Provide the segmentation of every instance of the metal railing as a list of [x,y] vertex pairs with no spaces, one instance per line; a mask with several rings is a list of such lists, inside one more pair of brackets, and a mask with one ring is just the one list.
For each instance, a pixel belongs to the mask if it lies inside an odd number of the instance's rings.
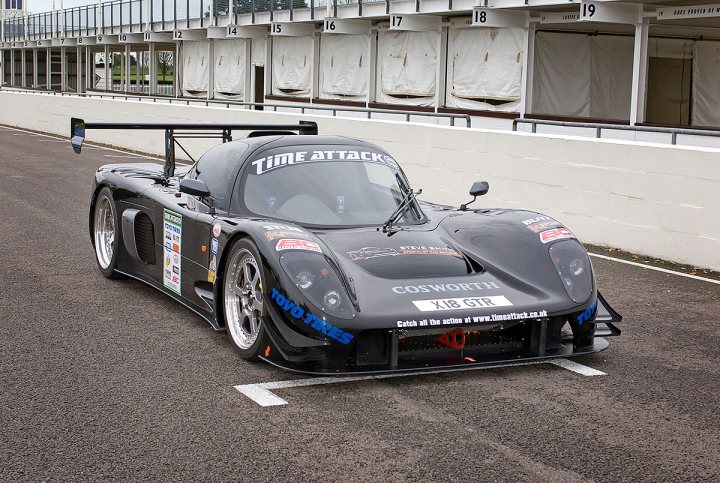
[[512,126],[513,131],[517,131],[518,124],[531,124],[531,133],[537,133],[537,125],[543,125],[576,128],[580,128],[595,129],[595,138],[602,138],[602,130],[613,131],[626,131],[671,134],[671,145],[677,145],[677,135],[683,135],[713,137],[720,137],[720,130],[695,129],[643,126],[634,126],[619,124],[609,124],[582,122],[560,121],[534,119],[518,118],[513,120]]
[[[265,23],[274,20],[274,12],[290,11],[289,20],[294,20],[294,11],[303,9],[310,10],[310,20],[316,19],[315,9],[330,6],[331,16],[337,16],[339,7],[349,6],[357,9],[357,14],[363,16],[363,5],[374,4],[385,4],[385,13],[389,14],[391,0],[114,0],[18,17],[2,21],[3,41],[10,42],[68,37],[90,36],[104,34],[141,32],[147,29],[158,31],[208,27],[220,25],[219,18],[227,18],[222,24],[238,24],[240,15],[250,15],[251,24],[256,23],[256,14],[268,14],[261,20]],[[415,5],[418,12],[419,0]],[[324,12],[318,19],[325,18]]]
[[218,18],[228,16],[230,23],[237,23],[239,15],[250,14],[254,23],[256,13],[270,13],[270,21],[275,11],[290,11],[292,21],[292,11],[302,9],[311,9],[311,18],[314,18],[314,8],[324,7],[330,2],[337,8],[337,4],[362,4],[362,0],[114,0],[97,4],[93,4],[11,18],[3,21],[3,41],[37,40],[60,37],[92,36],[98,34],[142,32],[147,28],[147,24],[156,25],[159,31],[196,27],[201,28],[218,24]]
[[252,108],[272,109],[274,113],[281,109],[297,109],[302,115],[309,111],[331,111],[333,117],[337,117],[338,113],[347,112],[354,112],[367,114],[367,119],[373,119],[372,114],[384,114],[402,116],[406,122],[411,122],[413,117],[428,117],[438,119],[448,119],[451,126],[455,126],[455,120],[465,120],[467,129],[472,127],[471,116],[462,114],[409,111],[389,109],[367,108],[305,104],[294,104],[286,103],[282,104],[221,100],[210,100],[153,96],[140,96],[129,94],[97,93],[78,93],[49,91],[38,91],[3,87],[2,90],[23,93],[37,93],[47,95],[83,97],[97,97],[130,101],[189,105],[202,105],[206,106],[215,105],[223,105],[227,108],[234,106]]

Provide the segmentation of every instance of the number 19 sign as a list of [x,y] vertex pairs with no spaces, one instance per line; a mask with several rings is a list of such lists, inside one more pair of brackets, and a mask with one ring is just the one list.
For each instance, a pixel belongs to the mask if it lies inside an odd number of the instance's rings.
[[627,24],[635,24],[641,21],[642,4],[624,4],[612,2],[610,3],[595,1],[581,0],[580,4],[579,21],[600,22]]

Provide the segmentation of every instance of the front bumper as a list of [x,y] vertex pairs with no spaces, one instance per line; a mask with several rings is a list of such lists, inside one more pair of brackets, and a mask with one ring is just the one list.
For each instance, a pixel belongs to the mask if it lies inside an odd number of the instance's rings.
[[595,323],[586,323],[586,333],[581,346],[570,331],[562,331],[565,320],[542,319],[519,322],[508,328],[468,327],[463,329],[465,343],[462,348],[447,347],[437,340],[450,329],[407,331],[401,329],[365,331],[358,333],[354,344],[347,347],[339,347],[335,344],[301,347],[289,347],[273,325],[267,323],[261,359],[280,368],[299,373],[324,375],[373,374],[444,369],[452,370],[481,365],[526,362],[553,358],[578,356],[602,351],[610,345],[605,339],[594,336]]
[[[461,327],[442,327],[422,329],[373,329],[355,332],[352,344],[342,345],[325,340],[312,339],[300,334],[285,324],[271,305],[266,303],[272,313],[264,320],[265,332],[261,348],[261,359],[280,368],[299,373],[324,375],[371,374],[445,369],[456,370],[472,366],[528,362],[554,358],[579,356],[602,351],[610,344],[600,336],[612,336],[621,334],[614,324],[622,319],[598,293],[598,309],[594,319],[578,323],[575,316],[554,317]],[[462,346],[449,346],[440,340],[451,331],[462,331]]]

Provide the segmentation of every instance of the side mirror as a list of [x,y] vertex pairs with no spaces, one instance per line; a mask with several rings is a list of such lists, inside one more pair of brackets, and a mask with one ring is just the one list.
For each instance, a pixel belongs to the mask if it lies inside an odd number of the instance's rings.
[[207,186],[203,181],[195,179],[183,178],[180,182],[179,186],[180,192],[195,196],[202,198],[209,196],[210,192]]
[[474,197],[481,196],[487,194],[489,190],[489,183],[486,181],[477,181],[473,183],[473,184],[469,192],[470,195]]
[[489,183],[486,181],[477,181],[473,183],[469,193],[474,198],[469,202],[461,205],[459,209],[462,211],[466,211],[468,205],[474,202],[478,196],[485,195],[489,190]]
[[71,144],[75,153],[80,155],[82,146],[84,141],[85,135],[85,123],[83,119],[75,118],[71,118]]

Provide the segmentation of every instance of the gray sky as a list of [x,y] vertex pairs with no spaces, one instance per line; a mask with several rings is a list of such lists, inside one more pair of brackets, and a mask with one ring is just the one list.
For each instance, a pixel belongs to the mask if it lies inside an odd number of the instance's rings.
[[[33,13],[40,13],[52,10],[52,0],[25,0],[28,10]],[[87,5],[98,3],[92,0],[63,0],[63,6],[66,8]],[[55,0],[56,8],[60,9],[60,0]]]

